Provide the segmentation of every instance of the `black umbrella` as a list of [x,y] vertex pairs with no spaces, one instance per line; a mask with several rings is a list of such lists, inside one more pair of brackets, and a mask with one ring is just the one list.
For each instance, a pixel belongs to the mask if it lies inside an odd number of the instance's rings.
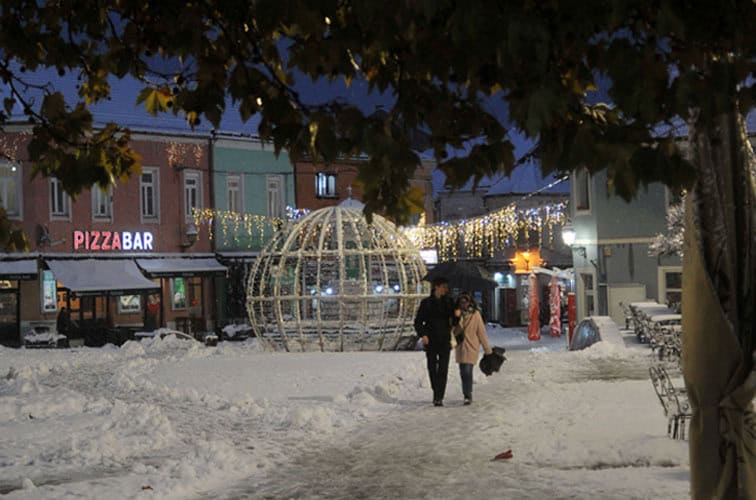
[[450,261],[440,263],[428,272],[422,279],[431,282],[437,278],[443,277],[449,281],[449,287],[467,291],[478,291],[491,289],[497,287],[497,283],[493,278],[489,272],[472,262],[466,261]]

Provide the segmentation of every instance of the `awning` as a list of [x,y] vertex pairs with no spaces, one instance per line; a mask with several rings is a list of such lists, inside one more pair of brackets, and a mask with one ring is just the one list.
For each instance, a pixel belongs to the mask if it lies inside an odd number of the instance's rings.
[[7,280],[27,280],[36,279],[38,276],[38,271],[37,258],[32,259],[8,260],[0,261],[0,279]]
[[146,278],[131,259],[93,259],[73,260],[45,259],[46,263],[57,279],[67,288],[78,296],[87,295],[129,295],[153,291],[159,289],[160,285]]
[[219,261],[224,264],[241,263],[250,263],[259,258],[260,251],[220,251],[215,253]]
[[163,277],[182,277],[205,276],[225,276],[227,271],[227,267],[221,264],[214,258],[156,258],[154,259],[136,259],[137,263],[147,276],[154,278]]

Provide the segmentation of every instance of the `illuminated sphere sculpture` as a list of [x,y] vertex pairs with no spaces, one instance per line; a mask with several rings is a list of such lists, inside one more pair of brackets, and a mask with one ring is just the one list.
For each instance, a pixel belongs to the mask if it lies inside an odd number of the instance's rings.
[[357,201],[349,205],[324,208],[313,212],[273,238],[256,260],[248,279],[247,308],[251,324],[257,336],[270,348],[289,351],[314,351],[391,350],[414,346],[413,320],[420,300],[428,295],[421,279],[427,271],[418,250],[385,218],[374,214],[371,225],[365,218]]

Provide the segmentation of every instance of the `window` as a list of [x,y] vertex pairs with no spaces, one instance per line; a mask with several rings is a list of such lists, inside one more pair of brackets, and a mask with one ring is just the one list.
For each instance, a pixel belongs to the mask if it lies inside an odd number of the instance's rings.
[[185,278],[179,277],[171,279],[171,301],[173,310],[181,310],[189,308],[200,308],[202,301],[202,280],[198,277]]
[[59,218],[68,218],[70,215],[70,198],[63,188],[62,182],[54,177],[50,177],[50,184],[51,216]]
[[336,174],[330,174],[321,172],[316,174],[316,194],[318,197],[333,198],[337,197],[336,188]]
[[591,211],[591,206],[590,194],[591,180],[590,174],[584,167],[576,170],[574,175],[575,183],[575,207],[576,211]]
[[227,193],[227,210],[233,212],[242,213],[244,210],[242,204],[241,181],[241,177],[237,175],[230,175],[226,177]]
[[54,312],[58,310],[57,293],[57,283],[52,271],[46,270],[42,272],[42,281],[41,279],[42,288],[41,292],[42,298],[42,312]]
[[582,308],[578,312],[579,319],[595,314],[596,300],[596,292],[594,280],[594,275],[591,273],[584,273],[579,273],[580,280],[579,287],[583,299]]
[[112,187],[110,187],[104,191],[95,184],[92,188],[92,209],[93,219],[98,220],[110,220],[112,216]]
[[158,178],[158,173],[157,169],[151,168],[143,168],[140,183],[140,192],[141,215],[143,221],[156,221],[159,217]]
[[21,214],[21,169],[19,165],[8,162],[0,163],[0,206],[6,210],[8,217],[13,218],[20,218]]
[[172,309],[175,310],[186,309],[186,282],[184,278],[173,278],[171,281],[171,291]]
[[118,298],[118,309],[119,313],[132,313],[141,311],[141,295],[123,295]]
[[185,173],[184,182],[184,194],[185,216],[187,220],[193,220],[193,209],[201,209],[201,193],[200,174],[197,172],[190,172]]
[[659,302],[667,304],[671,309],[679,309],[682,297],[682,268],[679,266],[663,266],[658,268],[659,274]]
[[279,175],[269,175],[267,178],[267,208],[268,216],[274,218],[283,218],[283,178]]

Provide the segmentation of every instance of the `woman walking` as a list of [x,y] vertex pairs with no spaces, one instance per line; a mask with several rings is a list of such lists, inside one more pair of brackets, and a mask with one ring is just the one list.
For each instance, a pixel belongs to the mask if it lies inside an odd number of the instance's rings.
[[468,292],[463,292],[458,299],[457,307],[462,313],[459,324],[454,327],[454,332],[457,342],[455,353],[456,361],[459,365],[465,406],[472,403],[473,369],[478,360],[480,346],[482,345],[486,354],[492,353],[492,349],[488,339],[482,317],[472,297]]

